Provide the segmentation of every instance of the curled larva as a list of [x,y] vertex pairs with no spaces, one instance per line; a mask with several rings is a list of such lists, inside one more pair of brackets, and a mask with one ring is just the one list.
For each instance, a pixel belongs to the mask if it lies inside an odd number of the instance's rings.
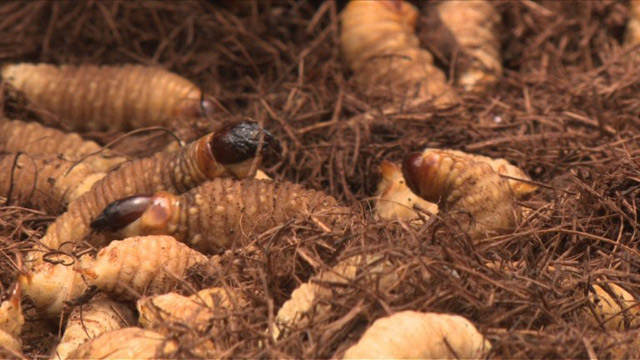
[[[103,148],[93,141],[85,140],[75,133],[65,133],[59,130],[46,127],[34,122],[25,122],[17,120],[0,120],[0,152],[19,152],[31,155],[39,155],[60,156],[66,160],[71,161],[82,160],[82,164],[90,167],[97,172],[108,172],[127,160],[124,156],[116,156],[112,151]],[[83,159],[83,157],[90,154],[95,154]]]
[[[136,196],[117,201],[108,206],[92,225],[95,231],[107,230],[116,232],[116,237],[122,237],[151,234],[167,234],[204,253],[215,254],[233,245],[239,247],[250,234],[261,233],[293,218],[312,217],[328,226],[338,223],[350,212],[347,208],[340,206],[334,198],[318,191],[306,189],[299,185],[286,182],[277,182],[253,179],[245,179],[241,181],[225,178],[218,178],[207,182],[181,195],[174,195],[163,191],[152,196]],[[136,217],[130,216],[127,210],[141,203],[140,210]],[[119,224],[119,228],[115,226],[107,228],[100,224]]]
[[31,102],[55,114],[66,121],[74,130],[110,130],[114,131],[151,126],[166,126],[172,118],[194,118],[208,115],[213,107],[210,101],[204,100],[201,90],[187,79],[158,67],[149,67],[138,65],[106,66],[84,65],[75,66],[69,65],[33,64],[22,63],[4,65],[1,71],[2,79],[24,93]]
[[436,313],[424,313],[412,311],[404,311],[377,320],[366,330],[359,341],[345,352],[344,359],[442,359],[478,359],[486,357],[491,348],[491,344],[477,330],[474,325],[462,316]]
[[482,90],[498,81],[502,73],[502,66],[500,52],[500,42],[498,34],[498,28],[501,22],[500,15],[489,1],[479,0],[470,1],[451,0],[440,2],[437,7],[440,19],[454,37],[459,49],[469,58],[462,62],[457,70],[456,83],[469,91]]
[[151,330],[146,330],[135,327],[130,327],[108,332],[90,340],[79,346],[76,350],[69,354],[69,358],[78,359],[153,359],[166,358],[177,349],[179,345],[177,340],[168,338]]
[[29,206],[52,214],[56,214],[64,210],[68,204],[88,191],[94,183],[102,179],[107,174],[100,172],[96,172],[91,168],[82,163],[77,164],[52,156],[32,156],[15,153],[0,155],[0,197],[7,199],[7,203]]
[[[22,310],[21,303],[21,286],[18,282],[13,289],[10,298],[0,304],[0,356],[10,355],[12,357],[22,354],[22,343],[20,337],[25,320]],[[3,348],[9,351],[9,355],[2,352]]]
[[437,105],[448,106],[459,101],[458,96],[448,84],[444,73],[433,65],[433,56],[427,51],[420,48],[418,38],[414,33],[418,11],[406,1],[382,0],[371,0],[361,1],[351,0],[342,13],[340,41],[342,52],[357,81],[369,87],[376,85],[388,86],[398,92],[397,97],[408,98],[411,103],[420,103],[431,100]]
[[103,294],[99,294],[86,304],[78,306],[71,312],[63,335],[53,355],[53,359],[58,359],[63,360],[69,358],[69,354],[75,350],[82,344],[89,340],[107,332],[127,327],[135,322],[132,310],[124,304],[112,300]]
[[625,36],[625,45],[632,46],[640,44],[640,0],[632,0],[629,2],[629,6],[630,16],[627,25]]
[[[152,194],[158,191],[168,191],[176,193],[182,193],[212,178],[226,176],[245,177],[255,175],[251,172],[260,163],[261,155],[256,153],[262,138],[265,150],[272,142],[272,135],[254,122],[240,122],[226,127],[214,134],[210,134],[185,146],[178,151],[170,153],[159,153],[149,158],[128,162],[110,173],[94,185],[92,189],[70,204],[67,211],[49,226],[45,235],[37,246],[37,250],[58,249],[62,243],[66,243],[72,246],[81,242],[89,235],[92,221],[95,229],[109,228],[120,224],[102,223],[95,218],[111,202],[136,194]],[[146,209],[146,204],[130,203],[127,209],[120,208],[119,217],[134,220]],[[93,235],[89,240],[92,244],[100,246],[106,239]],[[30,260],[41,255],[34,251],[30,253]]]
[[590,323],[596,326],[603,326],[608,330],[622,330],[637,327],[640,323],[640,305],[637,299],[626,290],[614,283],[609,282],[600,285],[594,284],[589,293],[589,300],[591,304],[587,310],[588,314],[587,318]]
[[438,206],[421,198],[412,192],[405,183],[400,166],[387,161],[383,161],[380,166],[380,170],[382,177],[378,185],[375,200],[375,212],[378,217],[384,219],[417,220],[419,216],[413,206],[416,205],[432,213],[438,213]]
[[487,233],[502,233],[514,229],[520,214],[520,209],[515,204],[514,195],[507,181],[503,178],[486,163],[473,161],[471,158],[448,153],[430,152],[426,154],[418,153],[411,154],[405,158],[402,167],[404,177],[410,189],[427,201],[436,202],[441,212],[455,216],[459,224],[469,235],[473,239],[479,238]]

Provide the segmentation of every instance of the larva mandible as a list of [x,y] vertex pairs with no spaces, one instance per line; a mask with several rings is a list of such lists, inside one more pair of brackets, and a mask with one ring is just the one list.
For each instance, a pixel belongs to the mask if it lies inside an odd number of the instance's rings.
[[414,33],[418,12],[412,5],[404,1],[387,0],[365,1],[351,0],[342,13],[340,41],[342,52],[357,81],[368,86],[379,85],[387,85],[402,92],[398,95],[403,98],[409,98],[410,103],[420,103],[432,100],[436,105],[449,106],[460,101],[459,97],[448,84],[444,73],[433,65],[433,57],[427,50],[420,48],[418,38]]
[[478,359],[486,357],[491,348],[491,343],[482,336],[471,322],[462,316],[436,313],[427,313],[412,311],[402,311],[389,316],[378,319],[367,329],[358,342],[347,350],[344,355],[343,359],[410,359]]
[[62,119],[67,120],[74,130],[106,130],[117,131],[150,126],[166,126],[171,118],[194,118],[208,115],[214,109],[210,101],[203,99],[202,91],[194,84],[185,78],[159,67],[150,67],[139,65],[106,66],[84,65],[62,65],[18,63],[4,65],[1,70],[2,79],[24,93],[31,102],[57,115]]
[[407,156],[404,160],[402,166],[403,174],[407,184],[412,191],[428,201],[437,203],[440,211],[456,216],[463,228],[473,240],[490,233],[503,233],[514,229],[521,211],[515,204],[515,197],[508,182],[504,179],[486,163],[474,161],[468,157],[448,153],[436,152],[430,152],[425,154],[417,152]]
[[40,263],[31,272],[19,277],[25,295],[29,296],[40,313],[48,317],[55,317],[63,311],[65,302],[80,296],[90,286],[95,286],[115,299],[126,300],[137,299],[140,295],[164,293],[171,290],[190,267],[207,262],[207,257],[168,236],[146,236],[128,238],[121,241],[114,241],[97,253],[95,259],[89,255],[82,256],[75,265],[54,264],[47,262]]
[[83,163],[77,164],[52,156],[32,156],[16,153],[0,155],[0,197],[7,199],[7,203],[29,206],[50,214],[57,214],[64,210],[68,204],[88,191],[94,183],[102,179],[106,174],[101,172],[97,172]]
[[135,327],[130,327],[112,331],[105,333],[82,344],[76,350],[69,354],[69,358],[78,359],[155,359],[168,358],[169,355],[178,349],[179,345],[178,340],[168,338],[156,332]]
[[[25,320],[21,305],[21,285],[17,283],[12,290],[10,298],[0,304],[0,356],[8,356],[15,357],[17,354],[22,355],[22,343],[20,336]],[[1,350],[6,349],[11,353],[6,354]]]
[[632,46],[640,44],[640,0],[630,0],[629,5],[630,16],[627,25],[624,42],[626,46]]
[[[255,175],[249,171],[254,170],[260,162],[262,155],[256,153],[261,139],[263,139],[265,151],[274,141],[272,135],[254,122],[241,122],[230,125],[215,133],[207,135],[187,145],[178,151],[170,153],[159,153],[149,158],[128,162],[110,173],[94,185],[92,189],[70,204],[67,211],[49,226],[37,249],[43,250],[47,248],[58,249],[63,242],[71,245],[79,243],[90,233],[90,224],[109,203],[135,194],[152,194],[158,191],[170,191],[176,193],[182,193],[212,178],[224,176],[234,176],[240,178]],[[136,204],[118,214],[135,219],[146,207],[140,208],[140,204]],[[106,240],[94,235],[89,239],[93,245],[100,245]],[[30,260],[39,254],[33,250]]]
[[468,91],[481,91],[494,84],[498,81],[502,73],[502,62],[500,52],[500,42],[498,34],[501,17],[489,1],[481,0],[467,1],[457,0],[441,1],[436,7],[441,21],[448,29],[453,36],[460,50],[469,57],[468,61],[460,63],[461,67],[457,69],[456,83]]
[[32,155],[60,156],[66,160],[73,161],[79,160],[86,155],[96,153],[81,162],[98,172],[108,172],[127,160],[124,156],[116,156],[112,151],[103,148],[93,141],[85,140],[76,133],[66,133],[59,130],[43,126],[34,122],[25,122],[17,120],[0,120],[0,152],[20,152]]
[[[250,179],[239,181],[226,178],[218,178],[207,182],[181,195],[174,195],[163,191],[152,196],[134,196],[111,203],[99,217],[91,224],[94,231],[116,232],[116,237],[122,237],[151,234],[167,234],[206,254],[214,254],[232,246],[239,244],[252,233],[260,233],[283,223],[292,218],[311,216],[329,226],[341,223],[349,212],[348,208],[340,206],[334,198],[318,191],[306,189],[298,184]],[[140,206],[138,217],[130,216],[128,209]]]
[[64,333],[52,357],[54,359],[64,360],[69,358],[69,354],[74,351],[82,344],[91,339],[108,332],[130,326],[135,322],[133,312],[126,304],[117,302],[110,299],[105,294],[98,294],[85,305],[77,306],[71,313],[67,322]]

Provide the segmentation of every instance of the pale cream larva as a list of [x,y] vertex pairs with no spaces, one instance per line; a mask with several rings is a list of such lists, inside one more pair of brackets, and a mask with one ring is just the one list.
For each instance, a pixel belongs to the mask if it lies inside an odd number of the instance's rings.
[[177,350],[179,345],[176,339],[167,338],[163,335],[156,332],[135,327],[129,327],[112,331],[105,333],[82,344],[76,350],[69,354],[69,358],[74,359],[153,359],[168,358],[171,354]]
[[25,320],[21,305],[21,286],[18,282],[13,289],[10,298],[0,304],[0,356],[14,358],[22,355],[22,343],[20,336]]

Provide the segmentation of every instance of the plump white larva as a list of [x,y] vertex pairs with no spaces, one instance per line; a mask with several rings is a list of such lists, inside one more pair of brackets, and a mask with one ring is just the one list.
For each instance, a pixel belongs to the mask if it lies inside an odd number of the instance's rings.
[[344,359],[484,359],[492,347],[477,330],[473,324],[463,317],[455,315],[409,311],[404,311],[377,320],[368,328],[359,341],[345,352]]
[[69,358],[78,359],[154,359],[165,358],[178,348],[178,342],[174,339],[167,339],[165,336],[155,332],[135,327],[130,327],[112,331],[105,333],[82,344],[73,352],[69,354]]
[[587,308],[587,320],[592,324],[596,326],[603,324],[607,330],[623,330],[636,327],[640,324],[640,305],[637,299],[626,290],[614,283],[610,282],[602,285],[592,284],[593,290],[589,294],[589,299],[593,312]]

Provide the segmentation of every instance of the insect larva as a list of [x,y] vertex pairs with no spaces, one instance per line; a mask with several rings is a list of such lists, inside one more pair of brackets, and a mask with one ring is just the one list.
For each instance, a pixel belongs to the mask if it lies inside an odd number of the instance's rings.
[[[16,284],[12,291],[10,298],[0,304],[0,355],[4,356],[8,355],[12,357],[22,354],[22,343],[20,337],[25,320],[21,305],[21,284]],[[6,348],[10,353],[6,354],[1,351]]]
[[[318,191],[306,189],[294,183],[246,179],[241,181],[225,178],[217,178],[181,195],[160,192],[151,197],[145,196],[131,197],[111,204],[94,222],[120,224],[120,230],[115,226],[107,230],[115,231],[118,237],[152,234],[167,234],[206,254],[215,254],[231,246],[240,244],[251,234],[259,234],[291,219],[311,216],[326,225],[339,224],[348,212],[347,208],[340,206],[334,198]],[[122,210],[135,206],[129,204],[147,204],[146,209],[140,212],[137,218],[127,216],[121,217]],[[101,225],[94,230],[105,229]]]
[[[69,205],[67,212],[60,216],[49,227],[44,237],[40,240],[41,248],[59,249],[61,243],[78,244],[90,233],[90,225],[93,221],[94,229],[103,229],[120,224],[103,223],[94,219],[111,202],[136,194],[152,194],[158,191],[167,191],[181,193],[200,184],[208,179],[224,176],[246,177],[255,175],[249,171],[259,165],[262,155],[256,153],[260,139],[263,138],[265,149],[273,142],[271,134],[252,122],[240,122],[226,127],[214,134],[210,134],[185,146],[177,152],[169,153],[159,153],[151,157],[125,163],[119,168],[111,172],[100,181],[88,192]],[[135,219],[146,207],[145,203],[141,205],[129,202],[130,208],[126,209],[127,216]],[[88,239],[95,245],[99,245],[106,240],[95,236]],[[39,254],[32,252],[31,259]]]
[[79,197],[90,189],[94,183],[102,179],[106,173],[97,172],[82,163],[76,165],[71,162],[50,156],[30,156],[23,154],[5,154],[0,156],[0,195],[15,204],[32,207],[52,214],[56,214],[64,210],[69,203]]
[[504,179],[486,163],[473,161],[468,157],[461,157],[446,153],[430,152],[425,155],[418,152],[406,157],[402,166],[403,174],[409,188],[424,199],[438,204],[440,212],[454,215],[473,240],[482,236],[487,232],[494,233],[500,233],[514,229],[519,215],[519,208],[515,206],[513,193],[508,182]]
[[99,294],[88,303],[74,308],[70,315],[62,338],[54,353],[53,358],[63,360],[69,358],[69,354],[75,350],[83,343],[102,334],[129,326],[134,323],[135,319],[133,315],[133,311],[124,304],[112,300],[103,294]]
[[462,62],[456,77],[456,83],[468,90],[474,91],[483,89],[497,82],[502,73],[502,66],[500,52],[500,43],[498,35],[498,29],[501,19],[498,13],[489,1],[479,0],[471,1],[451,0],[439,3],[437,7],[439,16],[442,22],[448,29],[453,36],[460,50],[469,58],[467,62]]
[[630,14],[625,35],[624,43],[628,46],[632,46],[636,45],[640,43],[640,0],[631,0],[629,3],[629,8]]
[[589,300],[591,304],[590,309],[587,309],[589,322],[596,326],[603,325],[606,330],[622,330],[636,327],[640,322],[640,306],[637,299],[623,288],[612,282],[608,282],[601,286],[596,284],[592,285],[594,291],[590,291]]
[[353,71],[356,80],[367,86],[378,85],[388,85],[393,89],[401,91],[400,97],[410,97],[412,104],[427,101],[434,101],[436,105],[448,106],[458,101],[458,96],[448,84],[444,73],[433,65],[433,56],[427,51],[419,47],[419,40],[414,33],[418,11],[410,4],[404,1],[381,0],[371,1],[355,1],[351,0],[342,13],[341,24],[341,46],[346,62]]
[[62,156],[65,160],[72,161],[79,160],[87,154],[98,153],[82,160],[82,164],[86,165],[98,172],[108,172],[127,160],[125,157],[115,155],[112,151],[103,148],[95,142],[82,139],[77,133],[65,133],[59,130],[46,127],[34,122],[26,122],[15,120],[0,120],[0,152],[20,152],[32,155]]
[[179,345],[177,340],[165,338],[165,336],[150,330],[146,330],[135,327],[130,327],[122,329],[116,330],[105,333],[82,344],[73,352],[69,354],[69,358],[78,359],[153,359],[166,358],[177,349]]
[[414,220],[419,218],[418,214],[414,208],[414,204],[434,214],[438,212],[438,208],[436,204],[427,201],[419,197],[410,190],[405,183],[400,166],[387,161],[383,161],[380,166],[382,177],[378,185],[375,202],[375,212],[379,218],[384,219]]
[[212,110],[213,106],[208,100],[204,100],[200,89],[187,79],[158,67],[149,67],[138,65],[104,66],[86,65],[73,66],[69,65],[33,64],[6,64],[1,71],[3,80],[24,93],[31,102],[55,114],[68,122],[74,130],[107,130],[116,131],[142,127],[167,125],[172,118],[194,118],[208,115]]
[[476,359],[485,358],[491,348],[491,344],[477,330],[474,325],[462,316],[436,313],[424,313],[413,311],[403,311],[377,320],[367,329],[359,341],[345,352],[343,359],[411,359]]

